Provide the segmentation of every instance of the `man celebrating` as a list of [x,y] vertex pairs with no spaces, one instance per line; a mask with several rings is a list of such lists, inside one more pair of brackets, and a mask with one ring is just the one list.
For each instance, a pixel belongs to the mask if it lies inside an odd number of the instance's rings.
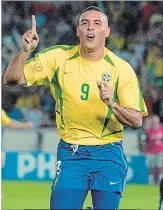
[[52,93],[56,101],[56,111],[57,129],[61,136],[61,140],[58,146],[58,153],[56,167],[56,176],[52,186],[50,205],[50,209],[81,209],[89,189],[91,190],[94,209],[115,209],[119,207],[120,198],[124,188],[127,171],[127,164],[122,145],[123,133],[123,125],[135,128],[142,126],[142,115],[147,115],[146,107],[144,103],[143,97],[134,71],[130,65],[105,48],[105,39],[109,36],[110,32],[107,16],[97,7],[89,7],[82,12],[77,29],[77,35],[80,41],[79,46],[70,46],[64,45],[51,47],[42,51],[32,59],[26,61],[39,42],[39,37],[36,31],[36,24],[35,17],[32,15],[32,30],[25,33],[22,38],[22,48],[20,51],[10,63],[4,75],[4,83],[31,86],[46,85],[50,85]]

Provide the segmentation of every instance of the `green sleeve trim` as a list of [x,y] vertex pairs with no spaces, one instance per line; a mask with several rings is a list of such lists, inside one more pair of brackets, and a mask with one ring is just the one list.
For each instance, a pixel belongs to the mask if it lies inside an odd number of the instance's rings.
[[78,51],[70,58],[69,59],[69,60],[74,59],[78,57],[79,57],[79,52]]
[[59,66],[56,70],[51,82],[53,86],[54,85],[55,86],[56,94],[56,95],[59,100],[59,103],[60,111],[62,126],[61,124],[62,129],[64,125],[63,114],[63,104],[62,91],[60,87],[59,80]]
[[114,64],[108,55],[105,55],[104,59],[109,63],[114,66],[116,66]]
[[76,46],[71,46],[61,45],[58,45],[50,47],[46,49],[45,49],[38,54],[43,54],[47,52],[51,51],[55,49],[61,49],[65,51],[67,51],[72,49]]
[[142,91],[140,87],[139,81],[138,83],[139,91],[139,107],[141,112],[146,112],[144,101]]

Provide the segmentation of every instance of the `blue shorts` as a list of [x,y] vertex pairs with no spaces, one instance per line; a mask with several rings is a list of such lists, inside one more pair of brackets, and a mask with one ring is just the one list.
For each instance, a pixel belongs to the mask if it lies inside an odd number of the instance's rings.
[[52,192],[62,190],[60,191],[66,192],[68,189],[73,192],[73,190],[79,190],[84,197],[88,190],[94,191],[119,193],[117,194],[122,195],[125,183],[125,179],[127,174],[127,167],[128,169],[126,158],[123,151],[122,145],[122,141],[120,142],[112,143],[103,145],[93,146],[72,145],[64,142],[65,141],[61,140],[58,146],[58,150],[56,168],[56,176],[52,185]]

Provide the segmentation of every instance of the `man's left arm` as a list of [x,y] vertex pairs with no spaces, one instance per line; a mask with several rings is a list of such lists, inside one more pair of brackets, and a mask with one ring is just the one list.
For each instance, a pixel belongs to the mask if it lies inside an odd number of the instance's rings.
[[124,76],[124,73],[121,72],[119,76],[118,83],[117,95],[118,101],[114,101],[113,93],[113,89],[111,88],[109,83],[100,81],[97,82],[97,87],[98,85],[101,100],[109,107],[111,108],[115,116],[120,123],[127,126],[135,128],[138,128],[142,126],[142,116],[146,116],[147,114],[147,110],[144,101],[142,93],[140,89],[138,81],[135,73],[131,66],[127,64],[124,69],[127,71],[125,72],[127,76]]
[[107,106],[111,108],[115,116],[120,123],[129,127],[132,127],[137,128],[141,127],[142,123],[142,117],[141,113],[135,110],[130,108],[126,108],[113,101],[113,91],[111,87],[107,83],[103,82],[99,82],[97,83],[99,90],[101,99]]
[[113,103],[111,106],[111,108],[115,116],[121,124],[131,127],[136,128],[138,128],[142,126],[142,116],[140,112],[133,109],[127,108],[125,108],[120,105],[116,103]]

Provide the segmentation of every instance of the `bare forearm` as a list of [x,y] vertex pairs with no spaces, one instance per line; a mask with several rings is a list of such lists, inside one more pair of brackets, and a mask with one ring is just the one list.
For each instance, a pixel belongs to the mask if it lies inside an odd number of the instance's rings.
[[4,75],[4,84],[9,84],[7,85],[14,84],[22,85],[26,84],[26,80],[23,71],[24,64],[27,59],[31,54],[34,49],[38,46],[39,41],[39,37],[36,30],[36,20],[34,15],[32,15],[32,29],[26,32],[22,37],[22,50],[20,50],[20,51],[10,63]]
[[9,126],[12,128],[25,128],[25,124],[21,122],[15,121],[14,120],[12,121],[11,122]]
[[132,124],[133,123],[131,123],[121,115],[121,113],[117,110],[113,108],[112,109],[112,110],[115,116],[120,123],[129,127],[133,127]]
[[97,81],[97,87],[98,85],[101,100],[108,106],[111,108],[114,114],[117,119],[121,124],[126,125],[130,127],[138,128],[141,127],[142,123],[142,117],[141,113],[135,110],[136,109],[129,108],[125,108],[115,102],[114,103],[113,96],[113,91],[111,87],[106,82],[102,81]]
[[26,129],[32,128],[32,124],[29,122],[21,122],[14,120],[12,120],[9,125],[9,127],[13,128],[17,128]]
[[141,127],[142,123],[142,118],[140,113],[134,110],[125,108],[116,103],[114,103],[112,107],[111,107],[114,114],[118,120],[118,121],[124,125],[131,127],[137,128]]
[[[6,72],[5,70],[4,79],[4,84],[20,84],[21,82],[22,77],[24,77],[23,69],[24,65],[24,64],[29,56],[30,55],[29,53],[22,50],[19,51],[19,52],[10,63],[8,66]],[[26,79],[22,80],[22,83],[26,82],[24,80]]]

